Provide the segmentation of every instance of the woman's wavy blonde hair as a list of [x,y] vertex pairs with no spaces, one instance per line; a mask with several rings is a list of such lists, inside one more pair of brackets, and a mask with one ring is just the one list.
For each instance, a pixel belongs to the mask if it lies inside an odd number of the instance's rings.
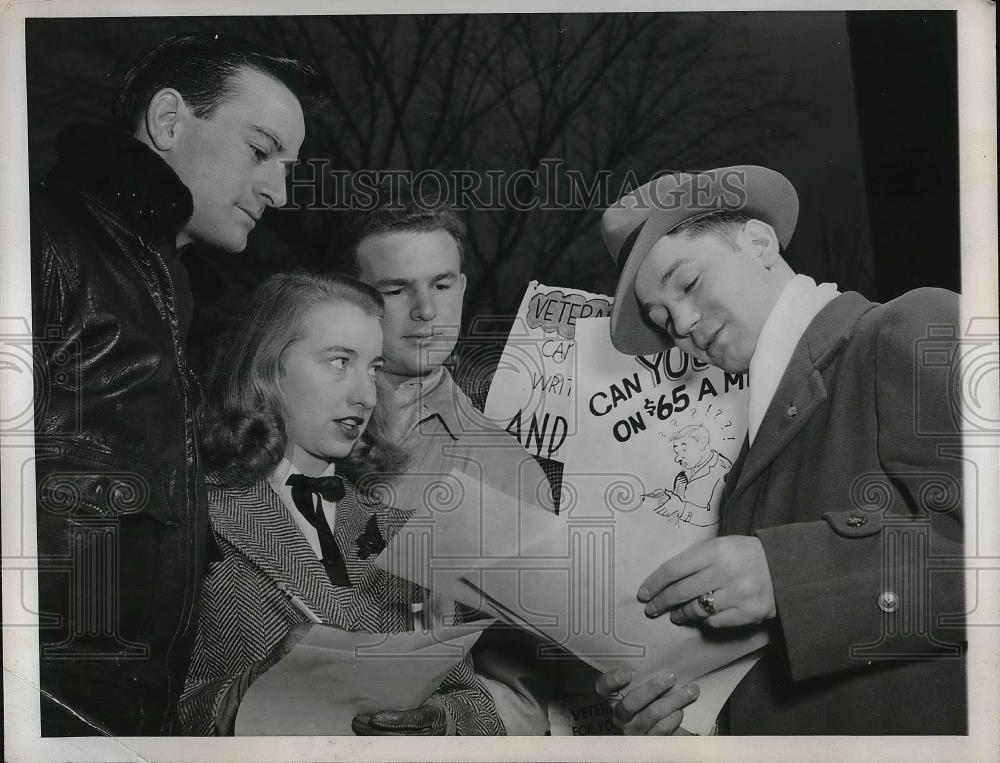
[[[326,303],[348,303],[357,306],[367,315],[381,319],[384,309],[381,295],[368,285],[342,274],[315,275],[304,272],[272,275],[255,290],[238,314],[238,321],[216,352],[200,414],[200,431],[206,472],[226,486],[247,485],[263,478],[277,466],[285,451],[284,407],[280,387],[283,350],[303,335],[305,319],[315,306]],[[393,475],[405,469],[406,453],[387,438],[391,428],[385,403],[391,392],[380,375],[377,384],[378,401],[363,436],[348,456],[337,461],[338,470],[356,482],[373,474]]]

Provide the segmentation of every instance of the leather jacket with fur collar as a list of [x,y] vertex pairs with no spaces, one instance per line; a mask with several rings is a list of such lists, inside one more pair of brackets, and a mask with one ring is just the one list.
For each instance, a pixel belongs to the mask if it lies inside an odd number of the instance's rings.
[[56,699],[42,704],[42,735],[115,733],[133,735],[169,733],[190,656],[207,535],[207,510],[194,426],[199,386],[185,360],[182,334],[175,308],[176,281],[163,260],[192,211],[191,194],[170,167],[149,148],[126,133],[94,125],[69,127],[57,138],[58,164],[31,196],[31,220],[38,550],[43,562],[39,577],[41,686]]

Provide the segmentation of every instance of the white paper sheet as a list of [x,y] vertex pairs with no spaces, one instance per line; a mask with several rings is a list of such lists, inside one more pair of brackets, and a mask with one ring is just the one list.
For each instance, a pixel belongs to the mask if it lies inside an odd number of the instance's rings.
[[[636,671],[637,682],[663,667],[673,671],[682,685],[730,663],[767,643],[766,633],[758,629],[737,633],[706,633],[693,626],[675,626],[666,615],[651,621],[635,596],[640,583],[657,560],[662,561],[691,542],[690,532],[710,538],[715,528],[700,528],[672,536],[661,526],[669,523],[651,510],[645,519],[603,505],[604,519],[553,514],[532,505],[518,505],[510,497],[479,484],[466,474],[454,471],[445,478],[476,501],[429,517],[429,525],[404,526],[375,563],[394,573],[560,644],[600,671],[626,666]],[[702,687],[701,707],[718,711],[735,684],[718,681]],[[485,545],[491,554],[480,553]]]
[[396,533],[374,563],[392,574],[414,582],[441,595],[447,595],[462,575],[475,570],[522,566],[531,563],[520,560],[528,547],[553,526],[553,514],[533,504],[523,503],[459,470],[453,470],[436,480],[430,488],[437,495],[453,496],[455,500],[442,500],[418,507],[402,527]]
[[235,735],[352,735],[351,721],[357,713],[416,707],[429,697],[448,673],[459,663],[492,620],[481,620],[467,625],[437,626],[429,630],[391,634],[350,632],[319,624],[314,625],[286,656],[254,682],[245,695],[236,718]]

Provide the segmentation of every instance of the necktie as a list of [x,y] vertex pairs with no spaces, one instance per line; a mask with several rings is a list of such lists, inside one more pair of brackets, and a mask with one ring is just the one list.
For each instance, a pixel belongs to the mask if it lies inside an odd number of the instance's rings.
[[298,474],[293,474],[286,480],[286,485],[290,486],[293,502],[298,510],[316,530],[318,534],[322,553],[321,561],[332,583],[339,586],[347,586],[351,585],[347,572],[346,564],[337,544],[319,500],[314,501],[313,496],[320,497],[324,500],[336,502],[344,497],[345,491],[341,479],[335,476],[313,478]]
[[687,473],[682,470],[676,476],[674,481],[673,492],[684,499],[686,494],[686,490],[689,483],[689,479]]

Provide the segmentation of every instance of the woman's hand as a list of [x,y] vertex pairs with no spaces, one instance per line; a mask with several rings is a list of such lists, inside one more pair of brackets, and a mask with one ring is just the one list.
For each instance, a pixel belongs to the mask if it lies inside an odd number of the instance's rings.
[[695,684],[677,688],[675,675],[667,671],[661,671],[643,683],[632,686],[633,673],[628,670],[617,670],[602,674],[596,682],[596,693],[612,702],[614,724],[627,735],[663,735],[686,734],[685,730],[679,728],[683,718],[683,708],[695,701],[699,695],[699,687]]
[[432,696],[420,706],[405,710],[385,710],[372,713],[360,713],[352,721],[352,729],[355,735],[363,736],[378,735],[401,736],[413,735],[418,736],[454,734],[454,724],[450,724],[447,710],[437,696]]

